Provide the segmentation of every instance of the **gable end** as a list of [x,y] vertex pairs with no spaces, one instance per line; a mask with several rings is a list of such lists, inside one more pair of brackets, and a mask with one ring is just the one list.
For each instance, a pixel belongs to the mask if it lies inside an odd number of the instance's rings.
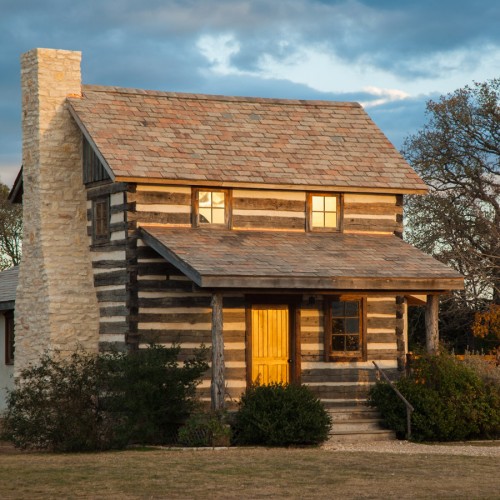
[[88,184],[96,182],[110,180],[110,177],[95,151],[85,137],[83,137],[83,180],[84,184]]

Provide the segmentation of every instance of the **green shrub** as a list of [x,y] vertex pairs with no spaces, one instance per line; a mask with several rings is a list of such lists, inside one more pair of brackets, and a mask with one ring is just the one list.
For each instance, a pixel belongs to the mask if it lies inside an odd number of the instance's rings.
[[[412,373],[396,382],[396,386],[415,409],[412,415],[412,439],[419,441],[446,441],[461,440],[484,437],[497,437],[500,433],[500,397],[493,385],[488,385],[468,366],[447,354],[436,356],[424,355],[416,360]],[[380,381],[370,390],[369,403],[378,408],[388,427],[396,431],[400,438],[406,433],[406,410],[404,405],[386,383]]]
[[225,423],[223,416],[211,413],[197,413],[192,415],[180,429],[178,436],[178,442],[184,446],[197,447],[224,446],[229,446],[231,441],[231,429],[229,425]]
[[251,387],[242,396],[239,409],[235,417],[234,428],[237,444],[258,444],[276,446],[281,446],[311,444],[317,444],[326,440],[331,424],[331,418],[321,403],[306,386],[291,384],[280,384],[276,383],[268,385],[256,385]]
[[135,351],[125,354],[112,354],[101,358],[106,367],[109,383],[106,400],[106,407],[114,414],[119,416],[120,425],[116,429],[119,439],[128,443],[157,444],[171,443],[176,440],[179,427],[196,407],[195,391],[201,377],[208,368],[206,361],[206,350],[203,348],[196,351],[194,357],[185,361],[182,366],[178,366],[179,345],[168,348],[157,345],[153,345],[146,349]]
[[20,381],[15,389],[8,394],[2,437],[13,442],[16,447],[26,448],[49,449],[53,451],[80,451],[106,449],[114,446],[114,418],[104,411],[99,396],[102,391],[104,377],[97,357],[78,350],[68,358],[62,359],[56,354],[51,357],[47,354],[43,355],[38,366],[31,366],[23,370],[20,375]]
[[95,355],[79,351],[66,358],[62,358],[57,354],[43,356],[37,366],[23,370],[14,390],[9,393],[4,421],[3,437],[21,448],[48,449],[54,451],[82,451],[121,448],[130,443],[140,442],[147,444],[169,442],[175,439],[180,422],[188,417],[194,406],[194,394],[198,379],[207,368],[204,350],[199,351],[194,358],[185,362],[183,366],[177,366],[179,347],[166,348],[154,345],[147,349],[128,353],[115,353]]

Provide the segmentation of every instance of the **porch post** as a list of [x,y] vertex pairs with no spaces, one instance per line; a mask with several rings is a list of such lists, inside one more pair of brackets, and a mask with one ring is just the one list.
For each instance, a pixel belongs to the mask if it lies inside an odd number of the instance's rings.
[[427,295],[427,298],[425,316],[426,342],[426,349],[429,354],[437,354],[439,350],[439,337],[438,322],[439,300],[439,295]]
[[396,296],[396,326],[395,333],[396,331],[397,353],[397,365],[399,371],[404,371],[406,363],[407,346],[405,342],[405,296]]
[[212,296],[211,304],[212,310],[212,368],[211,391],[211,408],[215,411],[224,409],[225,402],[224,400],[225,390],[224,369],[225,371],[224,359],[223,324],[223,316],[222,293],[216,291]]

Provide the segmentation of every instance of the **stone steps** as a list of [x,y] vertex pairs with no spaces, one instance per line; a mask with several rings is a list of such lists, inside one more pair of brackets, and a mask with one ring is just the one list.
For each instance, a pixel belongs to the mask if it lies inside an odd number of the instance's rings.
[[367,406],[355,405],[340,407],[326,407],[332,419],[332,426],[329,438],[329,442],[348,442],[371,441],[390,441],[396,439],[395,433],[390,430],[384,429],[381,423],[380,416],[376,410]]

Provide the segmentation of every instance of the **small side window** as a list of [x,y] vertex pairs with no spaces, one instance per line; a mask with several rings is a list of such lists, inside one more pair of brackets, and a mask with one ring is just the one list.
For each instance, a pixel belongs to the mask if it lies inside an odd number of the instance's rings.
[[310,231],[338,231],[340,226],[340,199],[338,195],[330,194],[322,194],[310,193],[308,196],[308,226]]
[[93,220],[93,243],[95,244],[108,242],[110,238],[110,216],[109,197],[105,197],[93,201],[92,222]]

